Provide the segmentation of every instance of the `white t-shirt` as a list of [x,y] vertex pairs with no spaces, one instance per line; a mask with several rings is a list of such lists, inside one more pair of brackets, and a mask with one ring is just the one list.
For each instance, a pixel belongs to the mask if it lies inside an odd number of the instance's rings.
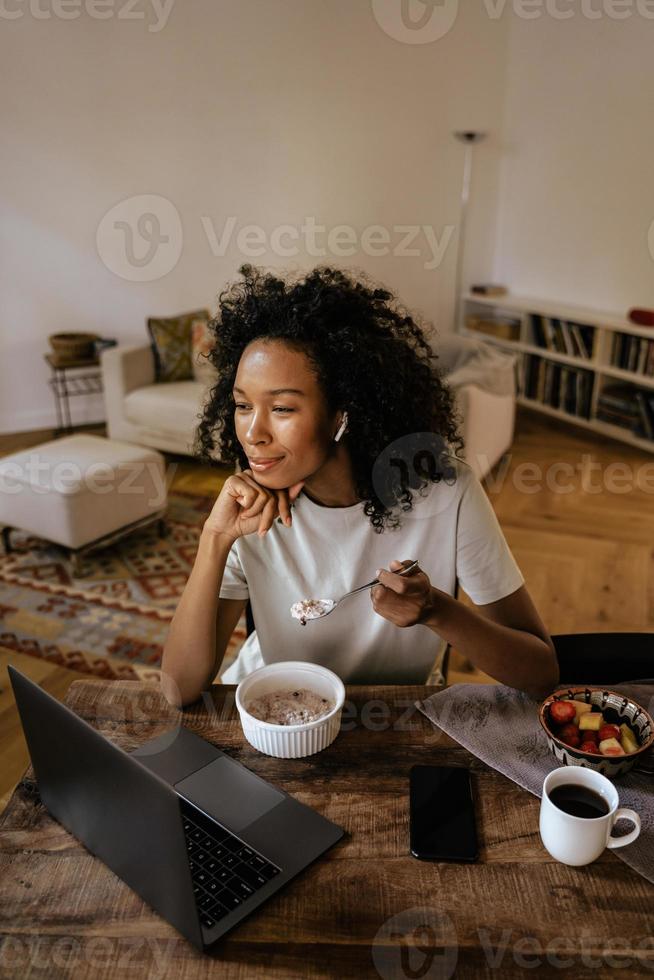
[[421,497],[414,493],[413,510],[399,515],[403,526],[377,533],[363,512],[364,502],[346,507],[319,506],[302,491],[293,505],[291,528],[276,522],[262,540],[256,533],[239,538],[230,549],[219,597],[250,599],[256,630],[246,639],[235,662],[220,676],[224,683],[237,683],[255,668],[278,661],[297,660],[319,663],[335,671],[346,684],[424,684],[446,644],[440,636],[427,626],[398,627],[373,611],[369,590],[347,599],[326,618],[303,625],[290,615],[290,606],[301,598],[336,598],[374,578],[377,568],[388,568],[391,560],[417,559],[433,586],[453,596],[457,580],[476,605],[491,603],[515,592],[525,582],[481,483],[467,463],[453,458],[457,479],[430,484]]

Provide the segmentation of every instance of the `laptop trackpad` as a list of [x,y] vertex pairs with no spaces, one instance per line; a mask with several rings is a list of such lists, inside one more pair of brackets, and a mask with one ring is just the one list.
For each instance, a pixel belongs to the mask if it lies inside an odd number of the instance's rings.
[[175,789],[209,815],[236,832],[262,816],[285,799],[284,795],[254,774],[226,756],[222,756],[175,784]]

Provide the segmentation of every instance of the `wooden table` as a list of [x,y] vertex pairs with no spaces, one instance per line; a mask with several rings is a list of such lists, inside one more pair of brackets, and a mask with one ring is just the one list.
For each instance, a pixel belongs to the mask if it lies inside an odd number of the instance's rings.
[[[348,687],[340,736],[326,751],[303,760],[280,760],[259,754],[243,738],[235,706],[233,686],[215,686],[200,704],[184,712],[184,723],[265,778],[278,784],[346,829],[346,837],[221,941],[210,955],[201,955],[50,817],[39,802],[31,770],[22,779],[0,820],[0,977],[168,978],[223,977],[233,978],[406,977],[522,977],[534,974],[582,977],[651,975],[654,966],[654,887],[609,852],[589,868],[575,869],[554,862],[543,849],[538,834],[539,801],[469,754],[428,722],[412,703],[434,691],[424,687]],[[408,773],[413,763],[462,764],[473,769],[481,852],[476,865],[419,862],[408,854]],[[144,683],[85,680],[73,683],[65,700],[75,711],[128,750],[173,725],[178,717],[153,686]]]

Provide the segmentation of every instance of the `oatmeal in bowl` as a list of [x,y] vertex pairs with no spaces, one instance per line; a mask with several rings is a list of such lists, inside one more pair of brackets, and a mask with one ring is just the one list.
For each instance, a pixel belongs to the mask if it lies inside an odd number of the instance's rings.
[[281,690],[264,694],[248,702],[246,706],[248,713],[257,719],[279,725],[296,725],[314,721],[326,714],[335,706],[333,701],[305,688],[292,691]]
[[340,678],[329,669],[309,662],[290,661],[266,665],[254,671],[241,681],[236,690],[236,702],[245,738],[259,751],[281,758],[297,758],[307,756],[326,748],[338,735],[345,696],[345,688]]

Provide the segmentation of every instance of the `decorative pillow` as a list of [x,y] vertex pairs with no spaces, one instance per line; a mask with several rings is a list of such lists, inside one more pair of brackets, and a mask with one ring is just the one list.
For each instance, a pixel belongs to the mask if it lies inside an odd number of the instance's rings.
[[204,319],[197,319],[192,321],[191,330],[191,353],[192,369],[195,380],[200,382],[206,387],[213,387],[217,379],[217,373],[214,366],[207,356],[213,347],[215,340],[215,335],[209,327],[208,321]]
[[155,362],[156,381],[163,382],[189,380],[193,378],[191,358],[191,326],[194,320],[200,319],[209,320],[209,312],[203,309],[169,318],[148,318],[147,324],[151,339]]

